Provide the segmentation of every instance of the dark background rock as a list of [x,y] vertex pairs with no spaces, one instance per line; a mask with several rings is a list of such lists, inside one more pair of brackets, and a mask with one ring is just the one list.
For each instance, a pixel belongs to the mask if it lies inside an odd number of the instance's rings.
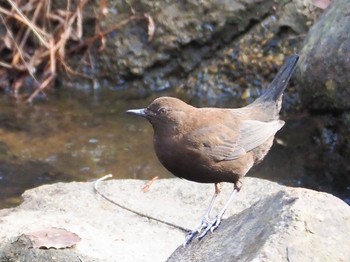
[[[293,175],[298,174],[300,181],[300,186],[334,194],[341,198],[350,204],[350,193],[349,189],[350,181],[350,163],[349,124],[348,113],[344,112],[343,114],[336,116],[329,114],[308,115],[306,112],[303,116],[298,116],[295,118],[287,118],[286,127],[282,132],[284,132],[283,138],[286,145],[284,154],[286,159],[290,156],[289,160],[285,160],[279,159],[279,156],[273,155],[275,151],[271,151],[264,161],[268,161],[270,157],[275,160],[268,164],[274,166],[283,165],[287,167],[290,172],[288,176],[291,180]],[[260,166],[256,166],[256,171],[258,175]],[[288,180],[283,183],[289,184]],[[283,154],[282,151],[278,154]]]
[[[286,57],[294,53],[298,53],[303,39],[302,35],[306,34],[310,26],[319,14],[321,10],[313,10],[312,6],[304,4],[306,2],[296,0],[282,4],[275,5],[275,10],[256,22],[251,24],[242,34],[234,38],[219,50],[216,53],[213,57],[203,60],[199,67],[192,71],[189,75],[183,86],[187,93],[191,99],[203,106],[212,105],[210,106],[227,105],[228,102],[232,107],[236,107],[248,104],[260,95],[272,80]],[[292,81],[285,93],[286,99],[282,110],[298,107],[298,95]]]
[[[327,184],[344,192],[349,192],[350,180],[350,136],[349,113],[345,111],[343,114],[335,116],[331,114],[320,115],[313,118],[313,124],[314,129],[311,133],[312,146],[304,153],[304,164],[306,171],[310,176],[319,177],[319,181],[323,188],[327,188]],[[350,204],[348,196],[346,201]]]
[[350,31],[350,18],[349,14],[350,6],[350,2],[346,0],[334,1],[313,26],[310,30],[303,44],[303,47],[300,52],[301,56],[297,73],[297,82],[303,104],[307,108],[318,111],[344,111],[350,108],[350,69],[350,36],[348,32]]
[[[107,34],[105,47],[100,51],[101,42],[97,41],[91,46],[89,62],[84,51],[81,57],[70,57],[70,67],[92,78],[88,81],[78,76],[73,76],[60,78],[64,86],[91,88],[93,82],[96,87],[112,88],[121,92],[127,88],[126,97],[141,97],[155,91],[160,91],[173,87],[185,87],[186,95],[208,101],[212,104],[227,96],[238,101],[244,92],[244,97],[251,94],[253,99],[271,79],[286,56],[296,51],[301,39],[298,35],[304,33],[310,25],[310,16],[304,14],[301,6],[300,1],[286,1],[282,2],[256,0],[252,1],[181,1],[146,1],[140,0],[127,2],[107,1],[108,12],[98,20],[92,18],[93,9],[86,9],[86,33],[92,32],[99,26],[101,33],[132,17],[134,9],[139,19],[133,19]],[[148,23],[143,14],[149,14],[154,21],[156,28],[153,38],[150,42],[147,30]]]
[[350,27],[350,2],[345,0],[339,0],[332,3],[319,18],[317,22],[312,26],[305,39],[300,52],[301,57],[294,78],[296,82],[303,107],[309,110],[312,114],[315,113],[314,120],[315,125],[311,135],[312,145],[305,153],[305,169],[310,176],[319,176],[321,181],[327,181],[335,187],[342,188],[342,191],[347,192],[350,190],[350,147],[349,143],[350,135],[349,117],[350,101],[350,73]]
[[[107,30],[132,16],[132,9],[141,17],[146,13],[150,15],[155,22],[156,30],[153,38],[149,42],[147,28],[147,19],[136,19],[118,28],[106,36],[106,48],[100,53],[98,44],[92,49],[93,67],[81,65],[79,58],[73,58],[70,63],[73,68],[78,68],[78,65],[83,66],[82,71],[96,79],[99,85],[119,88],[127,81],[135,87],[146,87],[152,90],[159,90],[167,88],[200,64],[202,60],[213,56],[217,50],[224,46],[236,36],[245,31],[253,21],[258,21],[271,12],[275,2],[259,0],[249,1],[195,1],[191,0],[181,1],[129,1],[130,5],[123,1],[108,1],[107,6],[109,11],[106,16],[99,21],[93,21],[101,27],[101,31]],[[88,13],[86,17],[92,17]]]

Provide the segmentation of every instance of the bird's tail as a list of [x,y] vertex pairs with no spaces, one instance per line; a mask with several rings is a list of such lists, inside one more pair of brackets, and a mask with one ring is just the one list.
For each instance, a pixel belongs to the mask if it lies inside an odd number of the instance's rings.
[[296,67],[299,57],[299,56],[295,54],[289,57],[288,57],[286,61],[270,84],[269,87],[266,92],[259,97],[254,103],[259,103],[269,101],[276,101],[280,98],[290,79]]

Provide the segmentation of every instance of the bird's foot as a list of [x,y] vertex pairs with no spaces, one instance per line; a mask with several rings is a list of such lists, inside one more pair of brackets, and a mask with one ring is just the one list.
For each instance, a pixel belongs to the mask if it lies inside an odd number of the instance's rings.
[[219,217],[216,217],[213,221],[208,224],[204,230],[197,238],[199,240],[200,240],[210,231],[212,232],[218,228],[221,222],[221,217],[217,216]]
[[183,244],[184,247],[186,247],[199,232],[197,230],[193,230],[189,232],[186,236],[185,240]]
[[186,235],[185,242],[184,241],[183,246],[185,246],[190,243],[195,236],[200,233],[201,233],[202,230],[207,228],[210,223],[209,221],[208,223],[208,219],[204,218],[201,222],[201,223],[196,229],[191,231]]

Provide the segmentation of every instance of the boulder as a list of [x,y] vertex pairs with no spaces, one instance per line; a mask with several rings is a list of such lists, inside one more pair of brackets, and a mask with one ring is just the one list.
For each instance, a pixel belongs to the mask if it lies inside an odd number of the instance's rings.
[[350,106],[350,74],[347,73],[350,71],[350,18],[349,14],[350,6],[350,2],[346,0],[341,0],[337,1],[332,1],[332,3],[319,18],[317,22],[313,25],[304,41],[300,59],[296,78],[302,101],[304,106],[312,110],[321,111],[342,111],[347,110]]
[[[0,261],[31,261],[36,262],[47,261],[53,258],[57,261],[165,261],[179,245],[183,243],[187,230],[195,227],[206,209],[214,190],[214,186],[210,184],[200,184],[178,179],[165,179],[154,182],[147,194],[140,190],[146,181],[134,180],[113,180],[101,182],[99,190],[119,205],[111,204],[93,191],[93,183],[60,183],[42,186],[25,192],[23,196],[24,200],[22,204],[15,208],[0,210]],[[243,187],[227,211],[226,217],[234,216],[224,221],[217,231],[208,235],[201,241],[194,240],[184,251],[192,253],[185,259],[192,257],[197,247],[220,240],[224,247],[217,250],[237,257],[231,252],[239,248],[228,244],[236,238],[241,241],[240,245],[242,257],[246,259],[268,256],[267,251],[273,255],[282,252],[278,257],[301,258],[310,257],[329,258],[332,254],[333,262],[340,258],[349,258],[349,237],[344,236],[349,233],[350,208],[342,201],[331,195],[303,189],[291,189],[266,180],[254,178],[245,178]],[[30,248],[31,244],[23,235],[29,232],[37,231],[52,227],[62,228],[77,235],[82,239],[71,248],[51,249]],[[233,187],[229,184],[225,184],[214,212],[219,211]],[[168,260],[177,260],[183,251],[182,246]],[[212,255],[212,249],[208,248],[206,255]],[[339,254],[333,253],[336,247]],[[269,244],[271,249],[266,249]]]

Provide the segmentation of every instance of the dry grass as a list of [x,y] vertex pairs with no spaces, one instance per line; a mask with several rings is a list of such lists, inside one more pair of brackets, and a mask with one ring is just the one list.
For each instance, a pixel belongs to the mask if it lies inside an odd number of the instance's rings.
[[[68,66],[65,61],[67,54],[72,55],[83,50],[88,54],[84,57],[90,57],[89,49],[95,41],[100,41],[100,52],[104,49],[105,38],[107,34],[122,27],[132,20],[139,19],[143,19],[148,23],[149,39],[152,38],[154,31],[154,23],[152,18],[147,14],[137,14],[130,5],[131,13],[129,18],[102,32],[97,24],[104,16],[108,10],[106,5],[108,1],[99,1],[99,9],[96,16],[97,25],[94,36],[84,39],[83,32],[83,11],[89,0],[66,0],[64,7],[54,9],[51,0],[6,0],[0,7],[0,28],[5,28],[5,34],[1,35],[0,46],[0,88],[6,89],[10,89],[12,94],[17,98],[25,99],[25,101],[30,102],[39,94],[45,94],[45,90],[52,86],[56,79],[58,69],[61,69],[68,74],[74,74],[83,75],[75,71]],[[21,95],[21,89],[26,85],[31,87],[32,92],[26,95]],[[28,79],[32,80],[28,84]]]

